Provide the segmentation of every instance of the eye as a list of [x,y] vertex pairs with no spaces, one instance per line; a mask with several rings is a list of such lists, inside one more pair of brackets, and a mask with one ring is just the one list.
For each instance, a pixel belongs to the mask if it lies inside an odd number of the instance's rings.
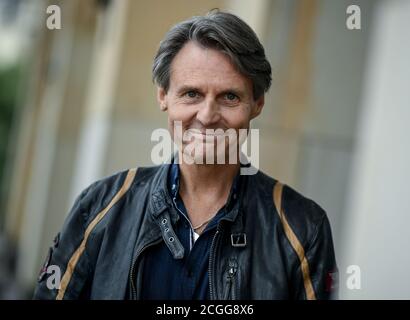
[[186,92],[185,95],[186,96],[190,98],[196,98],[198,95],[199,94],[195,91],[191,91],[193,90]]
[[229,101],[234,101],[238,99],[238,96],[233,93],[229,92],[225,94],[225,99]]

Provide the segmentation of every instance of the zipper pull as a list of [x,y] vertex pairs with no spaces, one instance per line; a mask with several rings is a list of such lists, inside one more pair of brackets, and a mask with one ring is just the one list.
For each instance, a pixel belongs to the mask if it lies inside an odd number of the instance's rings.
[[234,300],[236,298],[235,291],[234,283],[235,281],[235,276],[237,272],[238,267],[237,264],[236,259],[229,259],[228,265],[227,276],[227,280],[226,278],[227,283],[224,294],[224,299],[226,300],[230,299]]
[[235,259],[230,259],[229,261],[229,265],[228,274],[230,278],[233,278],[235,275],[237,271],[237,263]]

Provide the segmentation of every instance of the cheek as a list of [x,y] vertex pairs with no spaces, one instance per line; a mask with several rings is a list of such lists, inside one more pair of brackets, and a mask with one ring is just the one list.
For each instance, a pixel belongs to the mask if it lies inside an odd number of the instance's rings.
[[184,129],[190,127],[191,123],[195,120],[196,116],[196,112],[194,108],[190,108],[186,106],[181,106],[175,105],[168,109],[168,123],[170,128],[175,126],[175,121],[179,121],[181,122]]
[[225,119],[226,125],[228,127],[238,129],[244,128],[248,128],[250,119],[249,112],[245,107],[235,110],[227,110],[227,112],[223,114],[223,118]]
[[195,109],[185,105],[181,105],[176,103],[172,103],[168,109],[168,116],[170,120],[179,120],[183,122],[188,120],[195,116]]
[[[185,107],[179,106],[174,106],[168,108],[168,126],[171,136],[173,140],[178,139],[176,140],[182,139],[183,133],[188,128],[189,128],[192,122],[195,118],[195,112]],[[173,135],[177,135],[176,137]]]

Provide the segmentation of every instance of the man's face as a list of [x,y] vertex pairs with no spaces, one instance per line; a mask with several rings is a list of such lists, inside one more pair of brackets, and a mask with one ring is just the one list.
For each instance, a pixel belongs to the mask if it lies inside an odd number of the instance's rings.
[[[263,94],[257,101],[253,99],[252,81],[237,71],[227,55],[214,49],[204,48],[193,42],[188,42],[178,53],[174,58],[171,65],[170,84],[167,92],[162,88],[158,88],[158,99],[161,110],[168,112],[168,123],[171,136],[183,153],[187,150],[193,150],[193,143],[201,148],[195,148],[193,159],[203,158],[209,150],[214,147],[217,137],[204,134],[207,129],[223,129],[221,130],[233,129],[237,132],[241,129],[248,129],[250,120],[255,117],[261,112],[264,102]],[[182,137],[174,136],[175,121],[180,121],[182,125],[182,136],[187,133],[196,132],[191,137],[191,141],[183,141],[182,146],[178,141],[182,141]],[[228,149],[228,143],[223,143],[224,148]],[[229,154],[229,150],[225,150],[225,155]],[[177,129],[175,134],[179,135]],[[215,158],[216,153],[214,148]]]

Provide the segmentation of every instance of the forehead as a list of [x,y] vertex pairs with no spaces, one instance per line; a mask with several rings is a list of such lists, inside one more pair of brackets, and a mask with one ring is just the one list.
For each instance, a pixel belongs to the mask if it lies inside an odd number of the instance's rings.
[[252,86],[250,80],[239,72],[233,64],[228,56],[224,53],[215,49],[205,48],[191,41],[186,44],[178,53],[174,58],[171,64],[170,87],[175,89],[182,86],[211,87],[219,88],[223,90],[232,86],[239,87],[250,90]]

